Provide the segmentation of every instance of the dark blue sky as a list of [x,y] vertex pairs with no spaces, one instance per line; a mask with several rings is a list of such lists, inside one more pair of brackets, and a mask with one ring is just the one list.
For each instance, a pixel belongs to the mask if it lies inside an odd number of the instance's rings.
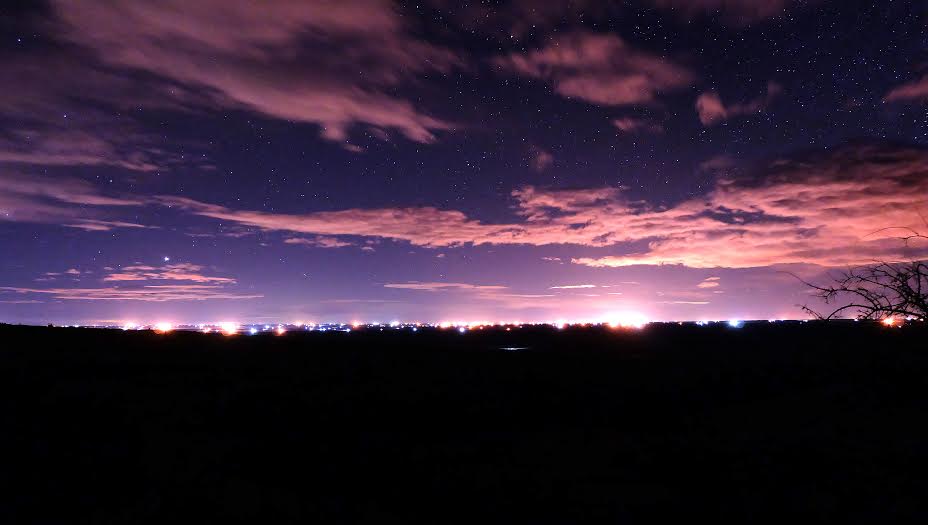
[[646,0],[620,2],[422,2],[416,5],[385,0],[237,2],[167,0],[129,3],[17,2],[0,7],[0,247],[0,321],[38,323],[154,321],[542,320],[607,318],[619,312],[641,312],[653,319],[690,319],[800,317],[808,294],[785,270],[816,280],[834,268],[925,253],[919,245],[906,251],[887,227],[926,228],[928,168],[928,8],[918,1]]

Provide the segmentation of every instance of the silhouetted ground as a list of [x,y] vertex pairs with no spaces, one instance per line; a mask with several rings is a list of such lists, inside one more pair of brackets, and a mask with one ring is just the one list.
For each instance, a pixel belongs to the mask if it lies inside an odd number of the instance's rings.
[[[236,336],[0,326],[0,481],[0,523],[174,523],[178,521],[284,523],[524,523],[655,522],[670,518],[696,523],[701,516],[757,523],[796,515],[818,521],[843,519],[884,523],[926,516],[928,449],[923,421],[928,413],[928,348],[923,325],[892,329],[873,325],[763,324],[741,328],[662,325],[636,332],[535,328],[482,331],[366,332]],[[529,347],[522,351],[502,351],[500,347]]]

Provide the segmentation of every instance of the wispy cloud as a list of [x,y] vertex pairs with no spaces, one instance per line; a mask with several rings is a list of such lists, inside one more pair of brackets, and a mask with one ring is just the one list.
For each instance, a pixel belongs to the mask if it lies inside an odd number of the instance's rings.
[[405,283],[389,283],[384,285],[385,288],[412,290],[431,292],[466,291],[477,291],[500,290],[506,289],[506,286],[496,285],[480,285],[461,283],[435,282],[423,282],[414,281]]
[[42,288],[0,287],[0,291],[10,292],[20,294],[30,294],[47,295],[55,299],[68,300],[97,301],[133,301],[156,302],[179,301],[196,301],[222,299],[248,299],[264,297],[259,294],[246,294],[230,292],[219,286],[211,285],[194,285],[147,285],[131,289],[114,287],[94,288]]
[[312,238],[292,237],[284,240],[285,244],[300,245],[323,248],[338,248],[355,246],[355,244],[350,242],[340,240],[336,237],[317,236]]
[[854,144],[824,154],[783,159],[740,179],[720,179],[708,193],[663,208],[627,198],[622,188],[597,188],[577,190],[552,190],[529,186],[511,192],[520,221],[493,225],[470,218],[461,211],[417,208],[354,209],[293,215],[237,210],[180,197],[160,197],[156,201],[182,211],[265,230],[337,236],[341,235],[393,239],[427,247],[493,244],[551,245],[558,244],[621,248],[627,243],[647,242],[645,250],[608,256],[574,258],[573,263],[596,267],[679,264],[695,267],[746,267],[796,263],[806,263],[830,266],[865,262],[874,258],[900,256],[903,248],[895,231],[880,228],[925,228],[922,216],[928,206],[928,152],[921,148]]
[[782,87],[778,83],[769,82],[767,88],[766,94],[744,103],[724,104],[717,92],[704,92],[697,98],[696,107],[701,123],[706,126],[711,126],[734,117],[750,115],[764,111],[767,107],[782,91]]
[[646,133],[664,133],[664,128],[662,124],[650,120],[631,117],[621,117],[613,120],[613,125],[619,130],[627,134]]
[[901,85],[892,89],[883,99],[887,102],[892,102],[916,100],[928,100],[928,74],[921,78]]
[[[237,283],[234,278],[206,275],[204,266],[188,263],[177,263],[160,266],[140,265],[140,264],[108,269],[100,280],[101,283],[118,283],[110,286],[82,287],[67,288],[60,286],[48,288],[22,287],[0,287],[0,292],[37,296],[47,296],[58,300],[163,302],[172,301],[195,301],[219,299],[248,299],[264,297],[260,294],[236,292],[232,287]],[[75,276],[81,273],[75,269],[70,269],[64,272],[51,272],[44,274],[57,276],[66,275]]]
[[51,223],[91,231],[105,231],[117,228],[144,228],[145,226],[131,222],[111,219],[106,216],[113,213],[113,209],[135,207],[145,204],[143,200],[127,197],[108,196],[103,194],[90,184],[80,179],[67,177],[52,177],[10,172],[0,173],[0,220],[18,222]]
[[595,104],[613,106],[652,103],[659,93],[680,89],[690,85],[694,77],[687,69],[661,56],[633,48],[620,38],[614,35],[575,32],[554,37],[542,48],[524,53],[514,53],[496,58],[494,62],[502,71],[530,78],[540,79],[551,84],[556,92],[565,97],[579,99]]
[[136,265],[126,266],[110,272],[102,278],[104,282],[123,281],[187,281],[199,283],[236,283],[235,279],[226,277],[208,276],[203,273],[204,267],[200,265],[184,263],[162,265],[158,267],[146,265]]
[[78,3],[56,0],[51,3],[62,33],[70,41],[93,51],[99,59],[111,67],[136,69],[209,95],[212,106],[250,110],[273,118],[319,124],[324,138],[345,143],[351,126],[360,123],[380,131],[395,130],[412,140],[425,143],[435,140],[434,132],[451,128],[449,122],[430,116],[407,99],[397,96],[394,87],[428,71],[447,71],[461,62],[453,52],[411,37],[405,20],[390,0],[362,0],[264,3],[259,10],[247,2],[167,0],[154,5],[143,3]]

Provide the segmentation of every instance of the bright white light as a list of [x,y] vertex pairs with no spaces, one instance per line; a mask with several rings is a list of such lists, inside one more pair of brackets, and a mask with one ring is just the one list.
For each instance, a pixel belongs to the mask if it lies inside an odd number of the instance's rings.
[[122,329],[125,330],[135,330],[138,326],[136,323],[132,322],[128,322],[123,325]]
[[462,326],[462,327],[459,328],[458,331],[463,334],[464,333],[467,331],[467,328]]
[[413,327],[412,330],[413,332],[417,332],[418,328],[417,330],[417,327]]
[[254,327],[252,327],[249,329],[249,333],[252,335],[256,334],[258,330]]
[[284,335],[286,332],[285,328],[281,325],[278,325],[277,329],[276,330],[276,334],[279,336]]
[[239,327],[238,323],[232,322],[221,322],[217,325],[221,331],[226,335],[234,335],[238,333]]
[[709,324],[708,321],[697,321],[696,324],[698,326],[706,326]]
[[164,256],[166,257],[163,257],[164,262],[170,262],[170,257]]
[[390,327],[395,328],[399,326],[400,324],[400,322],[395,320],[390,323]]
[[445,321],[438,324],[439,328],[444,329],[449,328],[451,325],[451,323],[447,321]]
[[728,325],[733,328],[738,328],[742,327],[744,323],[742,320],[733,319],[728,321]]
[[890,327],[891,327],[895,326],[898,322],[897,318],[891,317],[887,317],[881,321],[883,325]]
[[648,318],[639,312],[620,312],[608,316],[607,324],[613,328],[629,328],[640,329],[647,325],[649,322]]
[[154,325],[155,331],[162,333],[167,333],[172,331],[174,327],[171,323],[165,322],[159,322]]

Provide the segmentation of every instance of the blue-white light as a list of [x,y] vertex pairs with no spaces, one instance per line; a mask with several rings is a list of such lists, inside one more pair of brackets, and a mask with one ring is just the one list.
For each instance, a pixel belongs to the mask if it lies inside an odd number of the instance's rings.
[[744,323],[742,320],[733,319],[728,321],[728,325],[733,328],[740,328],[742,327]]

